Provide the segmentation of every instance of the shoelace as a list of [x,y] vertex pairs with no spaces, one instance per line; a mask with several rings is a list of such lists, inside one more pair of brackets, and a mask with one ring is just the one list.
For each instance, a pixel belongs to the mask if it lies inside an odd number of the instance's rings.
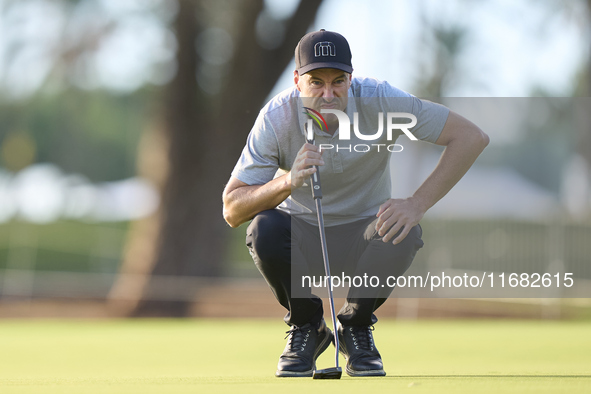
[[349,332],[353,340],[353,344],[355,345],[356,349],[360,349],[373,351],[375,347],[372,332],[374,330],[374,326],[372,324],[371,326],[351,327],[346,328]]
[[288,345],[290,346],[290,350],[299,351],[304,351],[307,345],[312,329],[311,327],[302,327],[292,326],[290,330],[286,332],[287,336],[283,339],[287,339],[289,337]]

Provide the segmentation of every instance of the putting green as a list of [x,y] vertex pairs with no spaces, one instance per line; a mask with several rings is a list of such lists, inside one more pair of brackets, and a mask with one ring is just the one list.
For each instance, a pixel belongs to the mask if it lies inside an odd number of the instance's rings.
[[[375,338],[382,355],[388,376],[383,378],[351,378],[346,376],[339,381],[315,381],[310,378],[279,379],[274,377],[276,363],[285,343],[283,333],[288,328],[279,320],[126,320],[98,321],[61,320],[0,320],[0,393],[82,393],[86,394],[103,393],[258,393],[305,392],[338,389],[336,393],[385,392],[436,393],[519,393],[524,392],[547,393],[566,392],[570,394],[591,392],[591,322],[521,321],[425,321],[411,322],[381,321],[376,325]],[[318,368],[332,367],[334,348],[330,347],[319,359]]]

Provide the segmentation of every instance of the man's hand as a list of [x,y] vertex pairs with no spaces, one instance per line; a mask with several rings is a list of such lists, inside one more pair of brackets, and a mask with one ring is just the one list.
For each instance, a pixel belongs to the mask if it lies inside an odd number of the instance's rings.
[[309,143],[305,143],[299,151],[297,155],[291,170],[289,173],[290,181],[292,189],[301,187],[303,184],[316,170],[315,165],[324,165],[320,148]]
[[324,165],[319,147],[306,142],[298,152],[291,171],[262,185],[249,185],[232,176],[223,193],[224,211],[224,218],[231,227],[236,227],[251,219],[258,213],[264,210],[275,208],[291,194],[292,189],[301,187],[306,180],[316,171],[315,165]]
[[403,229],[400,234],[392,243],[397,245],[405,238],[413,226],[417,225],[427,210],[444,196],[460,180],[489,142],[488,136],[474,124],[451,110],[448,118],[436,144],[446,147],[435,169],[411,197],[406,199],[391,199],[382,204],[377,215],[376,231],[382,236],[384,242],[389,242],[399,230]]
[[421,205],[416,197],[411,197],[406,199],[390,199],[380,206],[379,210],[376,216],[379,218],[376,224],[376,230],[380,236],[383,236],[383,241],[388,243],[401,228],[403,232],[391,242],[395,245],[401,242],[408,234],[413,227],[418,224],[426,211]]

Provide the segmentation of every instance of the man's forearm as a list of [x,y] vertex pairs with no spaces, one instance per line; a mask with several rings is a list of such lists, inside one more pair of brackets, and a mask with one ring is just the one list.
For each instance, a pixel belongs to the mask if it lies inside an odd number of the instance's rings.
[[231,227],[237,227],[251,219],[258,213],[268,209],[272,209],[276,207],[288,197],[291,193],[291,188],[289,174],[286,174],[263,185],[242,186],[224,194],[224,218]]
[[475,133],[463,138],[454,140],[447,145],[435,169],[417,190],[413,196],[419,203],[421,207],[425,212],[447,194],[452,188],[465,174],[488,144],[488,137],[483,133]]

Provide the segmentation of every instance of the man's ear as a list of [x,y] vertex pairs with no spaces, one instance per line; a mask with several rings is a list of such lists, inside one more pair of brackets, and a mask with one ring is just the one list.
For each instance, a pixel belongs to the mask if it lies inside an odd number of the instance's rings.
[[294,78],[294,83],[299,91],[301,91],[301,90],[298,84],[299,82],[300,77],[297,71],[298,70],[294,70],[294,74],[293,72]]
[[348,87],[350,88],[352,84],[352,73],[348,73],[345,75],[348,75]]

